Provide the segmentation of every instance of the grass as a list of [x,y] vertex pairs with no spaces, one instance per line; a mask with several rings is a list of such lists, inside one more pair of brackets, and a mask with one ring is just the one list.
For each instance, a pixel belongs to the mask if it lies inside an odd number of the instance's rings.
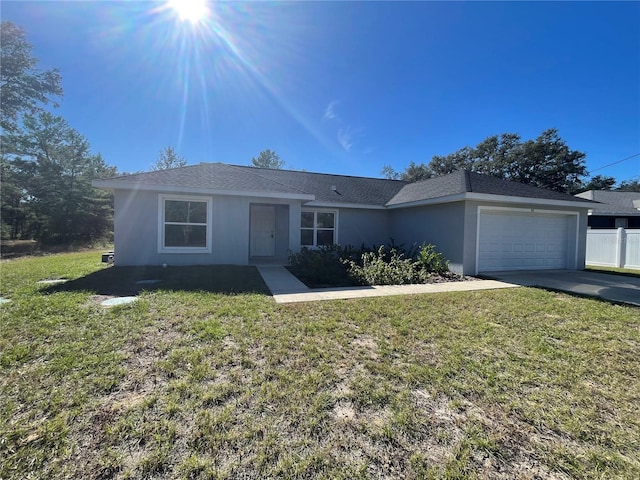
[[[248,478],[582,478],[640,478],[640,375],[637,364],[640,347],[640,310],[532,288],[280,305],[267,296],[254,268],[123,269],[100,266],[97,252],[12,260],[0,263],[1,294],[13,301],[0,307],[0,478],[86,479],[165,478],[203,479]],[[138,291],[138,303],[104,310],[97,302],[102,296]],[[141,289],[134,281],[162,275],[163,282]],[[59,277],[72,280],[51,288],[34,282]]]
[[606,273],[613,273],[622,274],[630,276],[640,276],[640,270],[636,269],[624,268],[588,265],[585,269],[589,271],[601,272]]

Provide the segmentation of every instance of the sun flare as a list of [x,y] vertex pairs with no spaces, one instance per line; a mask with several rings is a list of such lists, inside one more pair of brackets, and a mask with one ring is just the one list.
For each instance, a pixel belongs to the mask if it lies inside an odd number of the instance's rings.
[[208,12],[206,2],[205,0],[169,0],[168,3],[171,8],[177,13],[181,20],[185,20],[195,24],[199,22],[205,18]]

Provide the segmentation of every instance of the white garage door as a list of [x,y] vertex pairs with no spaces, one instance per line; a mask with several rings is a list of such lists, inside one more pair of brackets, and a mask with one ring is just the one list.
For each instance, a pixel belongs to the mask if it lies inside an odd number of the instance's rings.
[[569,222],[572,217],[568,215],[489,210],[480,212],[478,252],[478,271],[526,270],[531,269],[563,269],[568,267]]

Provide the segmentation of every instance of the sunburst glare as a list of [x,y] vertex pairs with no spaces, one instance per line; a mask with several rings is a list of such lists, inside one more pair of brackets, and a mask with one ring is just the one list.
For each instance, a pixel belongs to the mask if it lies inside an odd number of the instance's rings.
[[166,81],[170,80],[179,89],[181,97],[177,135],[177,146],[181,144],[189,129],[188,120],[194,114],[200,114],[201,130],[206,145],[211,145],[212,132],[222,120],[218,115],[217,103],[235,99],[238,108],[246,108],[245,102],[272,104],[283,110],[317,140],[328,148],[329,142],[313,123],[299,98],[305,87],[295,84],[288,75],[306,58],[300,48],[299,37],[305,33],[305,22],[285,5],[267,7],[259,4],[176,0],[167,0],[146,13],[150,20],[143,35],[148,44],[146,61],[168,63],[172,68],[166,70],[167,75],[154,87],[159,90],[166,88]]
[[207,6],[205,0],[169,0],[168,3],[171,8],[177,13],[181,20],[185,20],[195,24],[205,19],[208,12]]

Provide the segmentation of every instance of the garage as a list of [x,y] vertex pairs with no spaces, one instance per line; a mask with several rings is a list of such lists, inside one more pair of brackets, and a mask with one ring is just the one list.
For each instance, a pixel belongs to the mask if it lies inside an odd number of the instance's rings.
[[574,262],[570,260],[570,253],[575,251],[571,244],[575,242],[575,230],[576,216],[564,213],[542,212],[533,212],[529,210],[497,209],[481,208],[479,212],[477,255],[477,272],[517,270],[563,269],[574,268]]

